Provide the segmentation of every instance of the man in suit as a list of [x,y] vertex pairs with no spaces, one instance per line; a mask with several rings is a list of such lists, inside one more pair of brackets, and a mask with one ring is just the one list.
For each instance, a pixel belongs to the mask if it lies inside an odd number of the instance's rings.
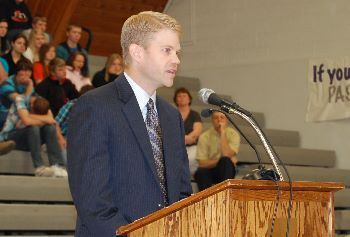
[[70,188],[77,211],[78,216],[75,236],[115,236],[117,228],[134,221],[190,195],[192,191],[190,181],[190,176],[187,156],[184,139],[184,128],[181,116],[175,108],[156,95],[156,89],[163,86],[171,87],[179,64],[178,53],[180,49],[180,27],[176,20],[165,14],[154,12],[143,12],[128,18],[122,27],[121,42],[125,64],[125,71],[113,82],[93,90],[81,97],[73,108],[69,121],[67,141],[68,149],[68,171]]

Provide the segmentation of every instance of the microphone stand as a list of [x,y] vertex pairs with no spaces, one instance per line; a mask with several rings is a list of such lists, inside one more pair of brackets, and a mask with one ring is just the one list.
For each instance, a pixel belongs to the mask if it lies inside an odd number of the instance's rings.
[[[230,114],[235,114],[237,115],[249,123],[254,130],[258,136],[263,145],[265,150],[269,156],[274,168],[277,173],[279,181],[284,181],[284,179],[281,171],[278,166],[276,158],[272,148],[261,130],[258,125],[251,117],[251,113],[241,108],[237,105],[233,106],[221,105],[221,109],[226,112]],[[255,170],[252,175],[254,179],[259,179],[260,174],[256,174]],[[267,170],[262,170],[263,171],[269,171]],[[261,170],[257,170],[260,172]],[[259,177],[254,177],[257,176]]]

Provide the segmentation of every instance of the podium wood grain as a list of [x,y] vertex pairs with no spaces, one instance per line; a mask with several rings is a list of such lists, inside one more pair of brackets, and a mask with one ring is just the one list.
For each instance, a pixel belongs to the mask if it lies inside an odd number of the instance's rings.
[[[125,226],[118,228],[118,234],[127,234],[131,237],[147,237],[212,236],[220,237],[235,236],[243,236],[247,237],[256,236],[269,236],[274,211],[278,192],[277,183],[270,181],[228,180],[192,196]],[[334,192],[345,187],[342,183],[297,182],[293,182],[293,201],[289,237],[299,236],[312,237],[319,236],[335,236],[334,219]],[[273,237],[285,236],[287,221],[287,213],[289,202],[289,182],[278,182],[280,189],[280,199],[277,211]]]

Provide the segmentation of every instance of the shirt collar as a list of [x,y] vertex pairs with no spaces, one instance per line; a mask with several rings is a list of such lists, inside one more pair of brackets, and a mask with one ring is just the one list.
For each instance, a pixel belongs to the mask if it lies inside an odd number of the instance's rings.
[[[156,90],[150,97],[149,94],[141,87],[125,72],[124,73],[124,74],[133,91],[135,95],[139,106],[142,113],[144,119],[145,119],[147,111],[146,105],[151,97],[156,106]],[[155,105],[155,109],[157,112],[157,109]]]

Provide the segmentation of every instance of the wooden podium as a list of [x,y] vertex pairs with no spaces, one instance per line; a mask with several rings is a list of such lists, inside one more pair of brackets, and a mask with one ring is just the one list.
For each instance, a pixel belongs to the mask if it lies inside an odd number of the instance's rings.
[[[281,193],[273,233],[274,237],[285,236],[287,223],[287,213],[289,201],[289,182],[282,182],[247,180],[228,180],[189,197],[151,214],[128,225],[122,226],[117,230],[118,234],[134,237],[196,237],[200,236],[207,237],[248,237],[255,236],[260,237],[269,236],[277,195],[277,183],[280,187]],[[334,192],[344,188],[343,183],[299,182],[293,182],[293,200],[289,236],[292,237],[296,236],[313,237],[335,236],[334,211]]]

